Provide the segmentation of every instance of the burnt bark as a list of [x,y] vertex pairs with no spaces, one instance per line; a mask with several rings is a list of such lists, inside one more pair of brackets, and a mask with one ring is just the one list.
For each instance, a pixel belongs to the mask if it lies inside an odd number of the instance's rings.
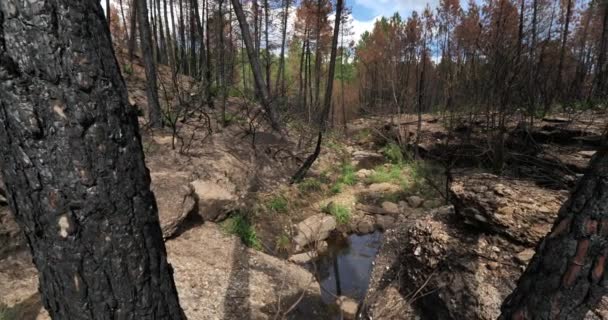
[[239,0],[231,0],[233,7],[241,28],[243,41],[244,41],[252,71],[254,76],[254,81],[257,94],[266,112],[273,129],[280,131],[280,127],[277,121],[276,112],[273,107],[263,77],[258,55],[256,55],[254,42],[251,37],[251,33],[241,4]]
[[546,319],[568,320],[583,319],[589,310],[595,307],[607,292],[608,276],[605,272],[608,252],[608,148],[604,147],[593,159],[588,170],[569,199],[563,206],[550,234],[545,237],[538,246],[534,257],[518,282],[516,290],[503,302],[501,320]]
[[291,179],[291,183],[295,183],[301,181],[305,176],[320,154],[323,134],[326,130],[327,126],[326,122],[331,106],[333,87],[333,82],[335,71],[335,65],[337,54],[337,48],[338,38],[340,34],[340,27],[343,5],[343,0],[337,0],[336,9],[336,14],[330,59],[330,63],[328,73],[327,88],[325,93],[323,109],[320,118],[320,125],[315,150],[305,161]]
[[137,7],[137,15],[140,34],[140,42],[147,84],[146,88],[147,98],[149,125],[153,128],[158,128],[162,127],[162,114],[159,101],[157,87],[157,80],[156,67],[153,55],[153,43],[148,18],[148,13],[146,0],[135,0]]
[[162,237],[154,195],[150,190],[150,176],[145,164],[135,110],[128,105],[126,88],[113,52],[108,28],[99,1],[65,0],[30,1],[2,0],[0,4],[0,165],[7,188],[10,206],[26,238],[39,274],[39,287],[43,303],[53,319],[184,319]]

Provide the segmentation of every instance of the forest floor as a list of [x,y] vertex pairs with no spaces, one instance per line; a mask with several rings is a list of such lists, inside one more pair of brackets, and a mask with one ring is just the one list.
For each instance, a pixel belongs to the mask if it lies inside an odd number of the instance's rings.
[[[492,175],[494,160],[486,135],[488,119],[463,115],[458,121],[431,114],[423,116],[419,153],[424,160],[412,160],[416,128],[415,115],[365,117],[349,122],[346,133],[337,130],[327,135],[320,157],[305,180],[290,186],[289,179],[313,148],[314,132],[304,124],[286,119],[286,136],[270,131],[257,106],[242,99],[228,98],[225,114],[216,101],[216,109],[201,108],[195,83],[186,77],[177,77],[175,87],[168,68],[160,67],[161,98],[173,105],[187,106],[166,115],[176,123],[175,129],[148,130],[142,117],[142,138],[170,261],[173,266],[181,303],[189,319],[335,319],[341,308],[324,305],[314,261],[327,252],[328,241],[353,235],[384,231],[384,241],[371,275],[370,290],[358,311],[374,319],[425,319],[430,309],[441,319],[495,319],[501,302],[507,296],[534,251],[534,244],[547,233],[559,208],[594,153],[608,119],[605,114],[584,113],[547,117],[528,128],[509,123],[505,141],[507,151],[501,177]],[[0,195],[0,311],[13,314],[15,319],[48,319],[37,294],[37,275],[28,250]],[[145,111],[145,84],[142,66],[135,64],[124,71],[132,104]],[[356,312],[358,300],[354,305],[342,302],[341,310],[347,318]],[[587,319],[608,319],[601,307]],[[446,189],[446,170],[453,181]]]

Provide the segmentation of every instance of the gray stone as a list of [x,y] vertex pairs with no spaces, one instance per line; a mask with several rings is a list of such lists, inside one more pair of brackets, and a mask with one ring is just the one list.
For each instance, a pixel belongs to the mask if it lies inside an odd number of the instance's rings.
[[196,198],[194,194],[194,189],[189,185],[186,175],[174,174],[153,173],[151,176],[151,188],[155,195],[158,208],[160,223],[164,238],[170,238],[175,234],[183,222],[191,213],[195,211],[196,205]]
[[411,196],[407,198],[407,201],[410,207],[414,208],[418,208],[419,207],[424,203],[424,199],[418,196]]
[[533,249],[526,249],[522,251],[515,255],[515,260],[522,265],[526,265],[532,258],[534,256],[535,252]]
[[347,320],[352,320],[356,319],[357,312],[358,308],[358,303],[353,299],[348,297],[342,296],[340,296],[337,301],[337,303],[339,306],[344,319]]
[[382,208],[390,214],[393,215],[398,215],[400,212],[399,206],[392,202],[386,201],[381,204]]
[[376,216],[376,224],[379,230],[386,230],[391,228],[394,226],[395,222],[396,219],[391,216],[380,215]]
[[312,261],[317,259],[319,256],[317,252],[318,251],[312,250],[310,251],[293,255],[288,258],[288,261],[298,264],[306,264]]
[[203,218],[206,221],[218,222],[226,218],[226,212],[229,211],[231,205],[234,205],[238,199],[236,192],[234,187],[220,184],[211,181],[203,180],[195,180],[191,184],[198,199],[199,213]]
[[375,223],[374,219],[370,216],[365,216],[357,225],[357,232],[361,234],[368,234],[374,232],[375,228],[374,227]]
[[300,249],[313,242],[327,239],[332,231],[336,229],[337,224],[336,219],[332,216],[324,214],[317,214],[306,219],[296,225],[296,235],[293,240],[298,247],[295,249]]

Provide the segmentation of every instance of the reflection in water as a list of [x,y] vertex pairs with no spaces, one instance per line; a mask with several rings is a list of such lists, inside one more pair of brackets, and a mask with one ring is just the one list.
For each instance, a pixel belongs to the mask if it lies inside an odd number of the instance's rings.
[[320,274],[321,284],[324,289],[322,293],[323,299],[326,303],[333,303],[335,300],[334,296],[344,295],[360,301],[364,298],[367,290],[375,258],[381,244],[382,235],[379,231],[368,235],[358,235],[354,234],[348,237],[347,241],[330,241],[329,246],[329,253],[318,261],[318,269]]

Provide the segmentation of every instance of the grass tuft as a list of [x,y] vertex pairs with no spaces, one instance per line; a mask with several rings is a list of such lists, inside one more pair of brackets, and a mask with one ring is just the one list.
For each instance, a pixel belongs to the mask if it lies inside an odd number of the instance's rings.
[[312,192],[317,192],[321,190],[321,183],[318,179],[312,178],[307,178],[298,184],[299,191],[307,193]]
[[345,224],[349,222],[351,217],[350,209],[348,207],[331,202],[326,206],[324,207],[322,211],[335,217],[336,220],[339,225],[341,225]]
[[250,222],[248,218],[242,213],[239,213],[232,216],[223,222],[222,223],[222,229],[226,232],[237,236],[241,239],[243,243],[249,247],[259,250],[261,250],[262,246],[254,227]]
[[267,206],[270,211],[277,213],[286,213],[288,210],[288,203],[287,199],[283,196],[282,195],[278,195],[273,197],[268,201]]

